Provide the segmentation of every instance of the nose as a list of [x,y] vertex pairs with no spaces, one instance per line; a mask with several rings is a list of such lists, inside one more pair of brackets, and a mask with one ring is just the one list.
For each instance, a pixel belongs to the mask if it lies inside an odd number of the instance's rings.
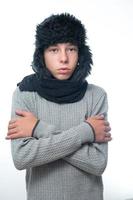
[[68,56],[66,50],[61,50],[60,55],[60,62],[63,63],[67,63],[68,61]]

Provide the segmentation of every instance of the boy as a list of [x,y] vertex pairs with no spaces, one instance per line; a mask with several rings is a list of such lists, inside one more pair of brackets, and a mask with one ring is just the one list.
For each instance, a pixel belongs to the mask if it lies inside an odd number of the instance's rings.
[[12,108],[12,118],[9,123],[8,130],[7,139],[11,139],[13,161],[18,170],[26,169],[26,178],[27,200],[103,200],[103,194],[102,174],[107,164],[107,146],[109,141],[111,141],[110,126],[107,120],[107,101],[106,92],[100,87],[87,83],[86,78],[91,71],[92,59],[89,47],[86,44],[86,32],[82,23],[72,15],[64,13],[50,16],[37,26],[36,35],[35,51],[32,66],[35,73],[24,78],[19,84],[13,95]]

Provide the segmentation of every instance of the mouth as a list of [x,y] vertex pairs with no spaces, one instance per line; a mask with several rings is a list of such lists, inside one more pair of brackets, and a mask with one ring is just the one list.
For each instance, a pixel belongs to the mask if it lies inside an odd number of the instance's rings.
[[62,68],[58,69],[58,74],[62,74],[65,75],[70,74],[71,70],[67,68]]

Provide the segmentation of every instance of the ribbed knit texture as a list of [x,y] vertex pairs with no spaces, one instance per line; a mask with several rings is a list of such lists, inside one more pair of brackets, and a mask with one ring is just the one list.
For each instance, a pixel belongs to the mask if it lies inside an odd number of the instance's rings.
[[12,140],[12,153],[14,164],[18,170],[26,169],[26,178],[27,200],[103,200],[103,187],[101,174],[103,173],[107,163],[107,143],[99,144],[93,143],[94,137],[92,129],[89,124],[84,122],[86,117],[98,114],[104,114],[106,118],[107,110],[107,99],[105,91],[101,88],[93,85],[88,85],[87,91],[83,99],[76,103],[64,104],[61,105],[48,101],[41,97],[35,92],[22,92],[17,88],[13,95],[12,110],[12,118],[16,117],[15,110],[18,109],[29,111],[34,113],[40,120],[34,131],[34,137],[23,138]]

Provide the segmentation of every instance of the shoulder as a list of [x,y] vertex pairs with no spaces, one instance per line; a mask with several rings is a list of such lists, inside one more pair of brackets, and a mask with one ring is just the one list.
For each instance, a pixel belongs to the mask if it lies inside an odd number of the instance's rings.
[[106,95],[106,93],[105,89],[99,86],[92,84],[88,84],[87,89],[87,93],[92,93],[93,95],[100,96]]
[[16,107],[18,108],[25,109],[32,112],[35,112],[36,106],[36,92],[22,91],[18,88],[20,87],[18,87],[14,90],[12,98],[12,105],[15,109]]
[[32,95],[36,92],[25,91],[21,91],[19,87],[20,86],[17,86],[13,93],[13,96],[24,97],[25,97],[34,96]]
[[101,87],[93,84],[88,84],[87,90],[86,92],[86,96],[85,94],[87,101],[87,102],[91,102],[92,107],[96,107],[94,106],[97,105],[99,101],[100,103],[101,101],[101,103],[105,101],[106,100],[107,102],[107,94],[105,90]]
[[13,100],[21,101],[29,103],[33,103],[35,100],[36,96],[36,92],[26,91],[21,91],[17,85],[17,87],[14,91],[13,94],[13,98],[12,96]]
[[91,111],[91,114],[90,115],[104,114],[105,118],[106,117],[108,109],[108,103],[106,90],[101,87],[93,84],[88,84],[87,90],[86,93],[86,99],[88,106]]

